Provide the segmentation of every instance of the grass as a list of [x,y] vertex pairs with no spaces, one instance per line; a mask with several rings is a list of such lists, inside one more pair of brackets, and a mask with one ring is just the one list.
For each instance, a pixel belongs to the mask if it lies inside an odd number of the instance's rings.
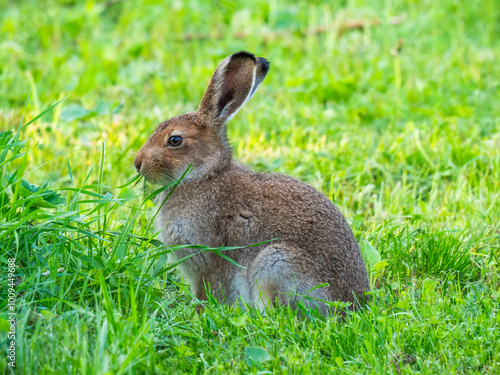
[[[158,373],[500,373],[499,255],[500,179],[500,4],[496,1],[314,1],[160,2],[29,1],[15,2],[0,0],[0,259],[1,267],[0,346],[8,348],[8,258],[16,258],[16,373],[127,374]],[[347,217],[362,248],[374,289],[371,305],[339,324],[335,319],[300,319],[295,312],[281,307],[266,314],[208,302],[199,316],[188,286],[165,261],[168,250],[155,237],[152,220],[156,210],[148,197],[156,188],[134,181],[133,156],[157,124],[165,118],[195,109],[218,61],[243,48],[271,60],[271,71],[255,97],[227,126],[236,158],[256,170],[288,173],[309,183],[330,197]],[[362,29],[345,28],[349,22],[379,20]],[[14,373],[2,354],[0,368],[2,374]]]

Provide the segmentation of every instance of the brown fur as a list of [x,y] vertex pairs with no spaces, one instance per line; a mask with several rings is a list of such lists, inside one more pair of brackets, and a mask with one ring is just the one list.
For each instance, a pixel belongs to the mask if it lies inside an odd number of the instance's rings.
[[[212,291],[219,300],[233,303],[241,298],[261,308],[276,301],[293,306],[300,300],[311,306],[314,300],[300,298],[304,295],[321,300],[353,302],[356,297],[362,299],[369,286],[365,268],[357,243],[347,222],[340,212],[325,196],[306,184],[286,175],[256,173],[232,160],[230,147],[226,139],[225,124],[255,92],[267,73],[270,63],[245,52],[240,52],[223,60],[214,73],[199,108],[196,112],[175,117],[161,124],[137,154],[134,163],[139,172],[151,183],[166,184],[179,178],[190,165],[194,165],[194,169],[168,199],[159,214],[158,224],[165,245],[198,244],[213,247],[243,245],[244,249],[232,250],[224,253],[245,268],[237,267],[214,253],[199,253],[179,266],[180,270],[191,283],[195,297],[206,300],[205,285],[210,285]],[[166,146],[170,135],[183,136],[183,144],[179,147]],[[186,248],[174,252],[174,258],[179,259],[198,251]],[[256,247],[244,247],[272,239],[278,240]],[[328,306],[319,302],[318,307],[325,315],[328,311]],[[323,282],[330,285],[309,291]]]

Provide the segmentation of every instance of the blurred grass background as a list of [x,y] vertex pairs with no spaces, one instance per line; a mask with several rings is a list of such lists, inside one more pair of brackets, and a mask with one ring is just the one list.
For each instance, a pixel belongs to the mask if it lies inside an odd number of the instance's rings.
[[[331,322],[299,322],[285,311],[277,311],[262,319],[215,304],[209,312],[197,319],[187,291],[175,274],[167,273],[158,289],[168,293],[151,304],[148,288],[137,287],[135,294],[110,308],[120,321],[142,326],[147,334],[113,328],[116,345],[104,338],[104,307],[97,302],[105,289],[98,276],[72,276],[75,283],[94,285],[94,298],[76,298],[76,291],[54,276],[43,288],[69,291],[74,304],[95,312],[97,317],[79,316],[77,322],[63,318],[66,305],[46,301],[44,292],[25,295],[24,359],[26,374],[52,371],[101,373],[161,371],[198,372],[230,372],[267,370],[286,373],[351,372],[381,373],[458,371],[495,372],[499,367],[498,346],[498,289],[500,162],[500,5],[497,0],[331,1],[250,0],[246,1],[0,1],[0,123],[3,130],[14,129],[24,114],[28,120],[69,94],[63,103],[24,130],[22,135],[33,139],[27,158],[28,181],[41,185],[46,179],[57,189],[95,183],[116,186],[133,175],[132,162],[135,153],[160,121],[195,109],[219,60],[241,49],[268,58],[272,68],[257,94],[227,127],[237,159],[257,170],[288,173],[315,186],[334,200],[351,224],[360,243],[369,240],[388,263],[377,283],[377,303],[341,328]],[[148,236],[146,214],[129,229],[128,208],[119,206],[107,222],[111,228]],[[48,253],[36,259],[26,260],[26,290],[40,288],[40,275],[54,258]],[[104,277],[115,272],[127,283],[140,277],[107,262],[108,249],[101,245],[96,252],[105,260]],[[63,252],[50,267],[85,272],[90,268],[71,263]],[[121,189],[100,188],[99,192],[130,199],[141,189],[128,186]],[[142,301],[143,325],[127,320],[135,297]],[[45,353],[41,330],[50,331],[55,339],[73,349],[53,347]],[[60,318],[34,314],[35,306]],[[57,358],[71,358],[70,365],[62,367]],[[171,304],[154,311],[162,299]],[[139,356],[138,362],[128,360],[129,353]],[[130,245],[131,254],[144,248]],[[86,324],[95,320],[96,330]],[[6,245],[3,256],[13,250]],[[96,230],[94,221],[87,228]]]

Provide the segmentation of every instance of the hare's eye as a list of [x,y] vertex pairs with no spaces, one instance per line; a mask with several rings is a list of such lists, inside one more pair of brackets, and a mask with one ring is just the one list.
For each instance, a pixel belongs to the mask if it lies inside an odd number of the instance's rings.
[[181,145],[183,140],[181,136],[170,136],[168,140],[168,145],[171,146],[177,147]]

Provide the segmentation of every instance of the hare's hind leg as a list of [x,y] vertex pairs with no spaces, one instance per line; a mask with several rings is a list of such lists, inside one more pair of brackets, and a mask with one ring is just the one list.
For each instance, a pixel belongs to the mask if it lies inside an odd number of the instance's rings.
[[294,247],[282,243],[269,245],[259,253],[248,270],[248,276],[251,287],[251,303],[262,311],[269,305],[273,306],[277,303],[296,308],[299,302],[307,306],[314,307],[318,307],[321,313],[326,313],[327,306],[319,301],[328,299],[326,292],[322,288],[314,289],[320,283],[315,281],[312,276],[311,264],[302,258],[300,253]]

